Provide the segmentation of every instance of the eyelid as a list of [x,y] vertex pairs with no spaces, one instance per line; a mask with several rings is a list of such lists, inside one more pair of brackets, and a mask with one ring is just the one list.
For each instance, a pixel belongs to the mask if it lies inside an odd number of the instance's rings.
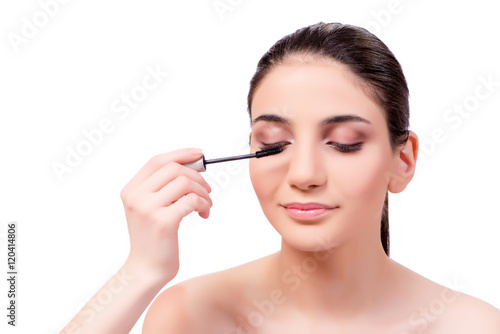
[[282,127],[278,126],[262,126],[264,127],[259,127],[255,129],[252,129],[253,137],[258,143],[262,143],[264,145],[281,142],[289,142],[292,137],[291,133]]
[[326,128],[322,135],[323,135],[323,138],[333,140],[334,139],[342,141],[354,142],[361,142],[367,137],[368,133],[366,129],[361,129],[354,125],[341,123],[339,126],[330,127]]
[[265,150],[277,148],[281,147],[281,148],[291,144],[290,142],[286,141],[278,141],[280,142],[270,143],[264,143],[262,142],[260,146],[259,144],[259,149],[261,150]]

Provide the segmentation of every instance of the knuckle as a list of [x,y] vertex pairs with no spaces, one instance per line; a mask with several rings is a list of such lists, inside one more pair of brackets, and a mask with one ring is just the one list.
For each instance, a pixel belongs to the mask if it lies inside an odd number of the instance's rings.
[[166,169],[170,172],[172,173],[179,174],[181,170],[181,165],[175,162],[168,162],[166,165]]
[[142,201],[140,197],[136,195],[133,195],[129,196],[127,201],[124,202],[124,205],[127,211],[134,214],[138,215],[140,217],[144,217],[148,215],[150,211],[151,208],[147,205],[147,201]]
[[126,193],[121,195],[123,204],[126,210],[129,211],[135,211],[136,204],[135,203],[135,202],[130,194]]
[[210,207],[209,203],[203,198],[199,196],[195,195],[193,198],[192,203],[194,208],[195,208],[198,210],[204,210]]
[[163,165],[165,164],[165,160],[163,155],[159,154],[154,156],[148,161],[148,165],[150,165],[156,168],[158,168]]
[[190,193],[186,195],[186,197],[188,200],[188,201],[191,205],[195,205],[196,204],[199,197],[194,193]]
[[191,184],[191,180],[186,176],[185,175],[181,175],[177,177],[178,181],[180,185],[183,189],[188,190],[192,188]]
[[213,203],[210,198],[209,201],[206,201],[207,208],[211,208],[213,205]]
[[123,204],[128,204],[130,201],[130,192],[127,187],[124,187],[120,192],[120,199],[122,200]]
[[179,175],[181,172],[181,167],[178,163],[172,162],[168,162],[162,167],[161,172],[168,175]]
[[184,200],[177,203],[176,208],[178,211],[179,215],[184,216],[185,216],[190,213],[193,209],[193,203],[191,194],[187,194],[189,195],[186,195]]
[[123,204],[126,211],[127,212],[135,212],[136,210],[136,209],[135,205],[130,202],[128,202],[124,201]]
[[190,193],[186,196],[189,198],[189,201],[193,207],[195,207],[199,205],[201,203],[202,199],[198,194],[194,193]]
[[120,192],[120,197],[121,199],[124,203],[127,202],[128,194],[128,190],[127,192],[126,188],[123,188]]

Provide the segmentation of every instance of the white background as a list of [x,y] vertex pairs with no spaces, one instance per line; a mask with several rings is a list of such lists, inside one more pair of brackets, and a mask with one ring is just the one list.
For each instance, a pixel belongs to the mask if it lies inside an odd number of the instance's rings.
[[[453,1],[410,0],[346,1],[308,1],[220,0],[232,9],[218,14],[213,0],[173,1],[68,1],[44,19],[41,4],[52,1],[3,1],[0,7],[1,40],[0,45],[0,213],[1,233],[0,328],[2,333],[57,333],[122,264],[128,252],[128,236],[119,191],[153,155],[187,146],[203,148],[207,159],[246,152],[249,129],[246,101],[249,82],[259,59],[275,41],[301,27],[315,23],[338,21],[370,28],[388,45],[403,66],[411,91],[411,127],[426,144],[414,180],[403,193],[390,196],[391,258],[435,281],[474,295],[500,308],[500,242],[498,130],[500,119],[499,19],[491,0],[476,0],[465,6]],[[214,189],[214,204],[209,221],[191,214],[180,227],[181,268],[177,277],[168,286],[191,277],[241,264],[278,250],[280,240],[261,212],[247,174],[247,162],[241,162],[230,177],[227,163],[212,167],[205,175]],[[6,227],[9,221],[18,222],[18,327],[6,326]],[[103,119],[110,119],[114,126],[81,162],[59,180],[51,165],[56,162],[65,164],[68,147],[74,149],[86,139],[82,132],[97,128]],[[140,86],[148,68],[169,73],[125,118],[113,111],[113,103]],[[11,41],[14,35],[21,36],[27,20],[42,26],[17,47]],[[464,116],[446,111],[455,106],[468,112]],[[432,132],[440,133],[441,142],[431,144]],[[496,82],[489,92],[480,79]],[[140,333],[142,317],[132,332]]]

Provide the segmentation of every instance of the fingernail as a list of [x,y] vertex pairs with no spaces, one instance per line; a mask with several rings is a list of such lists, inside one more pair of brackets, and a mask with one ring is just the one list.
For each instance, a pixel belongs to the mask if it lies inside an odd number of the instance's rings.
[[197,155],[201,154],[202,150],[200,149],[191,149],[190,148],[189,153],[193,155]]

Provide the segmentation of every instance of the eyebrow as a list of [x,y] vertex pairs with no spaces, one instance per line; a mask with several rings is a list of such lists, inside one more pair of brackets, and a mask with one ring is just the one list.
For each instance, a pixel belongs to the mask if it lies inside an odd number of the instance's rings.
[[334,123],[353,122],[361,122],[369,124],[371,124],[372,123],[368,120],[359,116],[350,114],[345,114],[347,115],[339,115],[327,118],[320,123],[321,125],[325,125]]
[[[330,124],[338,123],[353,122],[361,122],[369,124],[372,123],[368,120],[359,116],[350,114],[345,114],[343,115],[338,115],[327,118],[320,122],[320,125],[323,126]],[[287,125],[289,125],[292,123],[289,120],[281,116],[274,114],[264,114],[257,117],[252,121],[252,125],[260,121],[275,122]]]

